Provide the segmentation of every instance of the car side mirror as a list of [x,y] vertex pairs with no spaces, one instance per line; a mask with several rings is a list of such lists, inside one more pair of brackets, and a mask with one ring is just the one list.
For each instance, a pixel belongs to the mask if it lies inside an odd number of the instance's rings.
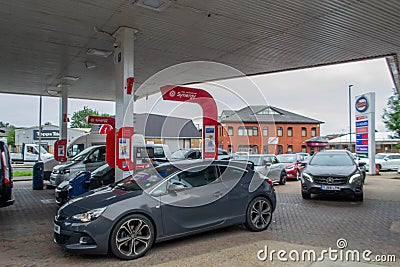
[[84,164],[91,163],[92,162],[91,159],[88,158],[84,160],[83,163]]
[[267,167],[271,167],[272,165],[272,163],[268,162],[264,165]]
[[176,192],[184,190],[186,187],[184,185],[180,184],[172,184],[168,186],[168,192]]
[[386,158],[384,158],[384,161],[388,161],[388,159]]
[[303,167],[306,167],[307,166],[307,162],[300,162],[299,165]]
[[359,162],[358,165],[360,167],[362,167],[366,165],[366,163],[364,162]]

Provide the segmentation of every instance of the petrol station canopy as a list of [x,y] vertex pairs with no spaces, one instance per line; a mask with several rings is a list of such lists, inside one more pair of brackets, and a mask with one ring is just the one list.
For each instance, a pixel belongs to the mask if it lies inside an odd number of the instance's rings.
[[[245,1],[227,0],[210,0],[204,1],[184,0],[31,0],[14,1],[0,0],[0,48],[0,92],[30,95],[57,95],[57,84],[69,84],[68,96],[74,98],[105,100],[116,100],[113,53],[115,44],[112,34],[121,26],[137,29],[134,52],[135,64],[134,68],[136,88],[148,78],[164,68],[180,63],[194,61],[209,61],[222,63],[237,69],[247,75],[266,73],[381,57],[386,57],[395,85],[399,89],[398,55],[400,51],[400,6],[398,1],[373,0],[369,1],[355,0],[309,0],[273,1],[249,0]],[[230,78],[230,73],[208,71],[204,75],[181,77],[180,84],[225,78]],[[159,91],[158,86],[149,86],[136,97],[143,97]]]

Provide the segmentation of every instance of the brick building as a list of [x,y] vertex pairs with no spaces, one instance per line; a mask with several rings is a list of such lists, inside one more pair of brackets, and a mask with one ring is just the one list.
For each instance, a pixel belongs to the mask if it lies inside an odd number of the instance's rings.
[[247,151],[254,154],[259,153],[268,153],[277,154],[295,152],[310,152],[318,149],[307,145],[306,140],[320,135],[320,126],[323,122],[294,113],[272,106],[248,106],[237,111],[224,110],[219,119],[219,147],[232,152]]

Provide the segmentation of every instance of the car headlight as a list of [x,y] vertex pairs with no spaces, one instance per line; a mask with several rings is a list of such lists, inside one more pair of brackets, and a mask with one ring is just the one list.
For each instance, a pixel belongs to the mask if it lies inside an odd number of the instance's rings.
[[310,181],[308,182],[313,182],[313,178],[312,175],[311,175],[307,173],[303,173],[302,176],[304,179]]
[[78,220],[84,223],[88,222],[93,221],[99,217],[106,209],[106,207],[102,208],[100,208],[91,210],[84,213],[77,214],[72,216],[72,219],[77,220]]
[[294,170],[295,169],[295,165],[289,165],[291,166],[287,166],[286,169],[289,170]]
[[358,172],[354,174],[350,177],[349,182],[350,183],[354,183],[358,184],[361,183],[362,177],[361,173],[358,173]]

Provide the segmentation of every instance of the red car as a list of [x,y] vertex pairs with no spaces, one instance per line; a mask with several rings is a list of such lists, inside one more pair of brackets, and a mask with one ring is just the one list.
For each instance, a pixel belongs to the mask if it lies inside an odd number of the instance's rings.
[[279,154],[281,155],[277,155],[279,162],[284,163],[287,175],[287,179],[293,179],[300,180],[301,173],[304,168],[305,167],[300,165],[301,161],[303,160],[303,156],[299,154]]

